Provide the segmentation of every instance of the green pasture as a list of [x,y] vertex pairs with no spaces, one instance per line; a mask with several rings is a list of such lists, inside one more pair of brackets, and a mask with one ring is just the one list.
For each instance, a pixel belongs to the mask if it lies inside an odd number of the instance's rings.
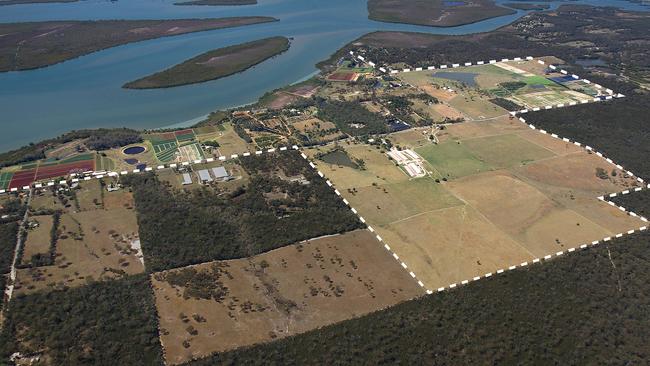
[[440,144],[423,146],[414,150],[423,157],[435,170],[441,178],[453,179],[493,169],[489,164],[481,160],[472,153],[462,142],[452,141],[447,141]]
[[464,140],[462,143],[474,156],[496,168],[509,168],[526,164],[537,160],[555,156],[555,154],[548,150],[524,139],[518,135],[512,134],[493,136]]

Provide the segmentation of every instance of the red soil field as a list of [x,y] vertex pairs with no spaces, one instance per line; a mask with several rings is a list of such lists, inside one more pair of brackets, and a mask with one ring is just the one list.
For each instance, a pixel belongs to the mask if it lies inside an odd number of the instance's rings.
[[24,186],[29,185],[35,180],[36,168],[27,170],[15,172],[8,187],[9,189],[16,188],[21,188]]
[[15,172],[13,176],[8,188],[21,188],[24,186],[30,185],[35,181],[51,178],[65,176],[71,173],[77,172],[78,173],[88,171],[93,171],[95,168],[95,162],[93,158],[92,160],[80,161],[44,167]]
[[177,136],[182,135],[193,134],[193,130],[191,129],[186,129],[184,130],[176,131],[173,133]]
[[356,79],[357,75],[356,73],[346,73],[338,72],[332,74],[327,77],[328,80],[339,81],[351,81]]

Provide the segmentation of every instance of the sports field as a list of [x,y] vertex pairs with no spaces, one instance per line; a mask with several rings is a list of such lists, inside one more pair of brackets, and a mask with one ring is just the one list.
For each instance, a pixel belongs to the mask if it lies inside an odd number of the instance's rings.
[[352,157],[362,152],[376,156],[363,172],[345,167],[333,167],[315,159],[317,166],[368,223],[429,289],[433,290],[548,255],[640,227],[641,221],[597,199],[601,195],[636,187],[636,180],[602,159],[572,144],[532,130],[517,120],[505,117],[488,121],[453,124],[440,132],[440,144],[424,144],[416,138],[409,147],[409,139],[402,139],[402,148],[413,147],[425,160],[431,176],[417,179],[378,179],[395,168],[394,162],[377,158],[382,154],[373,147],[358,145],[342,145]]
[[152,279],[160,325],[161,340],[167,364],[178,364],[215,353],[287,337],[372,312],[421,295],[424,291],[402,268],[368,230],[359,230],[340,235],[321,238],[299,243],[246,259],[212,262],[153,274]]
[[[166,163],[178,161],[191,161],[201,159],[206,156],[197,142],[198,140],[197,135],[193,129],[184,129],[179,131],[160,133],[152,133],[143,135],[143,137],[150,145],[159,163]],[[201,133],[209,132],[204,128]]]

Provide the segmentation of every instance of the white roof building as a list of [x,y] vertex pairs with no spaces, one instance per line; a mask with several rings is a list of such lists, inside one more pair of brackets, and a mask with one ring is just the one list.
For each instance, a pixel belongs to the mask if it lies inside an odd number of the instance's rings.
[[222,180],[229,177],[229,173],[227,171],[224,167],[220,166],[221,167],[215,167],[211,169],[213,177],[218,180]]
[[207,169],[202,169],[204,170],[199,170],[198,173],[200,181],[205,183],[206,182],[212,182],[213,179],[212,178],[209,173]]
[[192,180],[190,174],[188,173],[183,173],[182,176],[183,180],[182,184],[185,185],[187,185],[192,184]]

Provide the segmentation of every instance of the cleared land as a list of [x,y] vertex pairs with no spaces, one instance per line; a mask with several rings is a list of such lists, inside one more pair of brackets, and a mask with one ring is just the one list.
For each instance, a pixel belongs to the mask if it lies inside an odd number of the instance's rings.
[[[496,105],[515,104],[517,109],[543,107],[551,105],[576,103],[602,96],[603,92],[570,75],[566,75],[540,64],[535,60],[497,62],[492,64],[454,67],[442,69],[417,71],[397,74],[399,78],[419,88],[428,94],[441,99],[470,119],[486,119],[508,114],[505,109]],[[546,58],[548,62],[562,63],[562,59]]]
[[56,21],[0,24],[0,44],[0,72],[33,69],[51,65],[104,49],[133,42],[194,32],[276,21],[276,19],[268,17],[238,17],[232,18],[173,20],[111,20],[89,21]]
[[243,71],[276,55],[288,50],[290,42],[286,37],[272,37],[218,49],[206,52],[165,70],[125,84],[123,88],[139,89],[164,88],[198,83],[218,79]]
[[52,220],[50,216],[35,216],[31,218],[40,222],[40,226],[29,232],[22,261],[25,264],[33,263],[31,268],[24,266],[17,271],[16,290],[17,294],[26,294],[41,290],[61,289],[80,286],[96,281],[119,278],[143,272],[144,268],[139,242],[138,226],[131,193],[121,190],[107,193],[96,180],[83,183],[80,187],[53,195],[49,189],[37,195],[38,201],[31,204],[38,209],[58,210],[62,212],[55,236],[54,264],[34,266],[43,262],[31,260],[33,255],[50,254],[50,230]]
[[518,264],[640,227],[643,222],[597,199],[600,195],[637,186],[636,180],[602,159],[571,144],[533,130],[516,120],[504,117],[496,120],[453,124],[440,131],[441,144],[424,144],[418,139],[400,141],[403,148],[413,147],[426,161],[431,176],[417,179],[378,179],[391,171],[402,172],[378,150],[364,145],[340,145],[354,158],[361,152],[376,158],[366,161],[365,170],[315,161],[320,169],[359,213],[370,224],[429,289],[435,289]]
[[491,18],[515,13],[515,11],[495,5],[493,0],[474,0],[456,1],[434,0],[368,0],[369,19],[387,22],[412,24],[443,27],[449,27],[472,23]]
[[30,221],[34,221],[38,223],[38,226],[29,230],[24,246],[22,258],[22,263],[26,264],[30,262],[33,256],[44,256],[48,254],[50,247],[51,232],[53,224],[53,217],[50,215],[41,215],[39,216],[34,216],[30,217]]
[[378,310],[421,295],[423,291],[382,246],[368,230],[359,230],[340,235],[321,238],[299,243],[250,258],[209,263],[153,274],[152,279],[160,321],[161,338],[168,364],[176,364],[243,346],[279,339]]

